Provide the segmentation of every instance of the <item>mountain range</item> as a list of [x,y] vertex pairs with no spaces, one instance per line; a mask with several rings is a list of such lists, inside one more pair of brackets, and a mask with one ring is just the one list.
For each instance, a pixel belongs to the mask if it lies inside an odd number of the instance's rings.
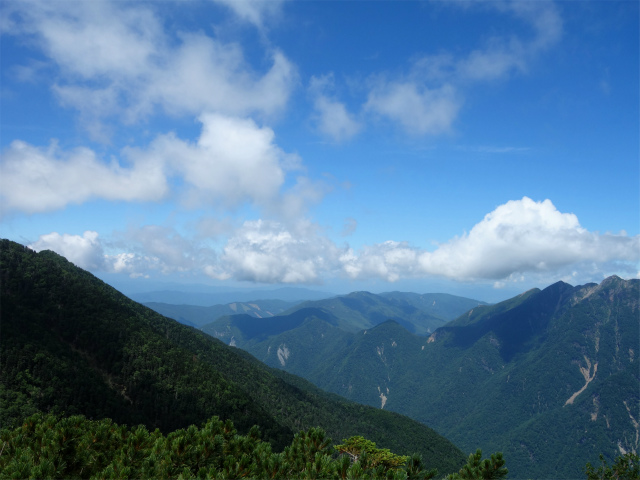
[[381,300],[377,296],[361,292],[344,297],[304,303],[268,320],[242,315],[222,317],[201,330],[246,350],[267,364],[304,377],[322,388],[352,400],[404,414],[429,425],[467,451],[479,446],[486,451],[504,451],[512,477],[571,478],[582,476],[585,462],[595,462],[601,452],[609,460],[622,453],[640,451],[640,370],[638,361],[640,312],[640,280],[624,280],[614,276],[595,284],[572,286],[561,281],[542,290],[534,289],[495,305],[476,305],[449,322],[442,321],[429,335],[416,335],[436,325],[428,324],[432,312],[407,309],[404,317],[387,313],[392,320],[383,321],[382,307],[389,298],[417,298],[410,294],[396,294]]
[[265,318],[280,314],[284,312],[298,303],[276,299],[268,299],[266,300],[254,300],[245,302],[235,301],[230,303],[208,306],[181,304],[176,304],[161,302],[143,302],[144,305],[163,315],[176,320],[183,324],[193,326],[198,328],[213,322],[219,318],[225,316],[240,314],[248,315],[257,318]]
[[17,425],[30,415],[40,412],[68,415],[81,414],[90,419],[109,418],[121,424],[146,426],[151,431],[157,428],[166,433],[193,425],[202,425],[213,416],[232,421],[240,433],[246,434],[254,424],[260,427],[262,438],[270,442],[277,451],[290,443],[295,433],[313,427],[322,427],[335,442],[358,434],[399,454],[420,453],[429,468],[437,468],[441,474],[457,470],[464,462],[464,455],[456,446],[426,426],[399,414],[357,404],[323,391],[304,380],[279,370],[270,369],[242,350],[231,348],[206,334],[167,318],[131,300],[100,280],[51,251],[36,252],[8,240],[0,240],[0,295],[2,299],[2,347],[0,351],[0,426],[7,428]]
[[123,292],[130,298],[141,303],[164,303],[176,305],[190,305],[207,307],[239,302],[251,302],[262,299],[270,300],[275,299],[286,302],[297,303],[308,300],[315,300],[332,297],[331,293],[297,287],[285,287],[274,289],[251,290],[247,289],[224,289],[200,285],[193,287],[186,285],[175,285],[170,289],[160,289],[145,291],[132,290]]

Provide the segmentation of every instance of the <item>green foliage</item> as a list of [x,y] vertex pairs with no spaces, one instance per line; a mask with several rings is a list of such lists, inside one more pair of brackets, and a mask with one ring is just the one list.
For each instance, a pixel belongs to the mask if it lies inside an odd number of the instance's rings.
[[505,463],[501,452],[493,453],[490,458],[482,460],[482,452],[479,448],[475,453],[470,454],[467,462],[458,473],[451,474],[447,476],[447,480],[487,480],[498,479],[506,477],[508,473],[508,469],[504,467]]
[[631,452],[625,454],[616,458],[613,464],[609,466],[603,455],[600,455],[600,466],[596,469],[588,462],[585,469],[587,480],[640,480],[640,459],[638,455]]
[[407,458],[395,455],[386,450],[376,449],[373,443],[358,436],[357,443],[365,447],[359,460],[352,462],[346,457],[339,457],[323,429],[314,428],[298,433],[282,453],[273,453],[270,444],[262,441],[258,427],[251,428],[247,435],[239,435],[230,421],[223,422],[216,417],[211,418],[199,428],[193,426],[175,431],[165,436],[158,430],[150,432],[143,426],[132,427],[120,426],[107,419],[92,421],[81,416],[61,417],[51,415],[35,414],[14,430],[5,429],[0,432],[0,478],[200,478],[217,479],[240,478],[269,479],[321,479],[375,478],[395,480],[432,478],[434,471],[422,471],[419,457],[413,457],[405,470],[402,466]]
[[339,453],[348,455],[353,462],[360,461],[365,458],[367,464],[373,467],[383,466],[385,473],[389,470],[397,470],[404,466],[409,458],[408,456],[402,456],[391,453],[388,449],[381,449],[377,448],[375,443],[360,436],[354,436],[342,441],[345,443],[334,446]]

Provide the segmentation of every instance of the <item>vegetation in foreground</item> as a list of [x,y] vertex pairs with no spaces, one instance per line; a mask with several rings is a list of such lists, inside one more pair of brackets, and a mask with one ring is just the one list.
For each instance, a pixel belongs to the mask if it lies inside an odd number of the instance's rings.
[[[239,435],[230,420],[224,422],[214,416],[200,427],[192,426],[164,435],[160,430],[150,431],[142,425],[131,427],[116,424],[109,419],[89,420],[80,415],[65,417],[39,413],[30,417],[19,427],[12,430],[6,429],[0,433],[0,478],[199,478],[222,479],[236,478],[281,479],[297,478],[312,479],[432,479],[438,474],[436,469],[426,470],[419,455],[401,456],[377,447],[375,443],[358,436],[344,440],[343,444],[334,446],[321,428],[313,428],[296,434],[291,443],[280,453],[273,452],[270,444],[261,440],[259,428],[255,426],[245,435]],[[508,473],[500,453],[482,461],[479,449],[458,473],[450,475],[446,479],[495,479],[504,477]]]
[[[298,433],[282,453],[273,452],[270,443],[260,440],[260,430],[256,425],[245,435],[239,435],[231,422],[212,417],[200,427],[192,426],[164,435],[160,430],[150,431],[142,425],[131,427],[116,424],[109,419],[89,420],[80,415],[65,417],[39,413],[26,419],[22,425],[12,430],[6,428],[0,432],[0,478],[136,478],[219,479],[242,478],[267,479],[359,479],[428,480],[438,476],[437,469],[426,469],[419,455],[403,456],[376,447],[376,443],[356,435],[335,446],[322,429],[314,428]],[[481,450],[469,455],[466,465],[457,472],[446,476],[444,480],[498,479],[506,477],[508,473],[502,454],[498,452],[483,460]],[[587,480],[640,480],[640,462],[637,454],[629,453],[619,457],[610,466],[601,455],[598,469],[588,463],[585,470]]]

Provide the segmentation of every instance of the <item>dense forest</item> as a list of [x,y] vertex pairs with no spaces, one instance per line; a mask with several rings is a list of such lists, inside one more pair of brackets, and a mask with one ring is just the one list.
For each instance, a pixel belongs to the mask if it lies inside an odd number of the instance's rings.
[[[59,418],[52,415],[35,414],[13,431],[1,431],[0,478],[200,478],[221,479],[236,478],[281,479],[301,478],[310,479],[359,479],[376,478],[393,480],[410,479],[415,480],[432,478],[438,474],[436,469],[426,470],[419,455],[401,456],[376,447],[375,443],[358,436],[345,440],[344,444],[334,446],[322,429],[314,428],[296,434],[291,443],[281,453],[273,452],[270,444],[261,440],[259,429],[255,426],[245,435],[239,435],[230,421],[223,422],[214,416],[200,427],[192,426],[177,430],[165,436],[158,430],[150,432],[143,426],[130,427],[118,425],[107,419],[91,421],[82,416]],[[459,472],[448,475],[446,479],[503,478],[508,472],[499,453],[483,460],[479,451],[472,455]]]

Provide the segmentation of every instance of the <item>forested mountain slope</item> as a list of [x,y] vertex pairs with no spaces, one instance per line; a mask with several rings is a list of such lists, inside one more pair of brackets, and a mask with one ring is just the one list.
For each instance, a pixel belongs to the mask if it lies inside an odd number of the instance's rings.
[[166,318],[129,299],[90,274],[50,251],[36,253],[14,242],[1,240],[0,257],[2,312],[2,348],[0,354],[0,425],[8,426],[37,411],[79,414],[96,419],[108,417],[119,423],[140,424],[167,432],[193,424],[199,425],[214,415],[232,420],[240,432],[247,432],[252,425],[258,424],[265,438],[278,449],[289,443],[297,431],[320,425],[336,441],[355,435],[362,435],[397,453],[420,452],[428,466],[438,468],[442,473],[456,470],[464,461],[464,455],[452,444],[427,427],[400,415],[354,404],[325,393],[300,379],[293,379],[285,373],[272,371],[244,352],[229,347],[205,334]]

